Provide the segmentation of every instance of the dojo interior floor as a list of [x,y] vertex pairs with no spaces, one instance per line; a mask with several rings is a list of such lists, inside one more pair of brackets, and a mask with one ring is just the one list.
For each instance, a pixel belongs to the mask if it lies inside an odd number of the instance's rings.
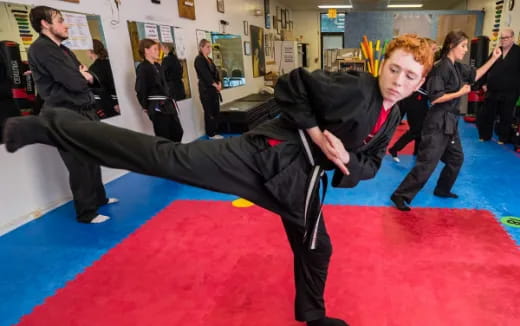
[[[120,198],[120,203],[102,208],[101,212],[113,218],[99,226],[75,223],[72,203],[67,203],[42,217],[0,237],[0,325],[243,325],[266,326],[299,325],[293,318],[292,260],[281,224],[276,216],[255,206],[237,207],[234,196],[215,193],[163,180],[130,173],[108,184],[108,195]],[[479,143],[474,125],[460,122],[465,161],[454,190],[461,197],[457,200],[436,198],[431,194],[441,166],[413,202],[414,209],[406,214],[391,207],[389,196],[413,165],[413,156],[400,154],[401,162],[395,164],[387,154],[377,178],[362,183],[354,189],[328,189],[324,214],[334,247],[326,293],[328,313],[349,321],[351,326],[416,325],[520,325],[520,229],[503,223],[502,218],[508,216],[520,217],[520,155],[513,152],[510,145],[499,146],[495,141]]]

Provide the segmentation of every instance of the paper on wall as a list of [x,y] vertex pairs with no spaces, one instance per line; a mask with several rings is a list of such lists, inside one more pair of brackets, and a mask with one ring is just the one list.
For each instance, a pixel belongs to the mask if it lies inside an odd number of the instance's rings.
[[87,16],[83,14],[79,14],[63,12],[62,14],[65,22],[68,26],[69,38],[63,42],[64,45],[73,50],[88,50],[93,48],[92,36],[91,36],[89,27],[88,25]]
[[161,41],[164,43],[174,43],[173,38],[171,30],[171,27],[166,25],[160,25],[159,28],[161,37]]
[[186,49],[183,30],[180,28],[175,27],[174,30],[174,35],[175,43],[176,53],[179,59],[186,59]]
[[144,30],[145,38],[151,39],[153,40],[160,41],[157,29],[157,25],[153,24],[145,23],[144,26]]

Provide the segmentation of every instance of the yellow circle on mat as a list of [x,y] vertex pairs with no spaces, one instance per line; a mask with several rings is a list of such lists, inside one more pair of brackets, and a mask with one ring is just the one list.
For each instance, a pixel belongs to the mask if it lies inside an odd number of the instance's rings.
[[232,204],[235,207],[249,207],[254,205],[255,204],[245,199],[241,198],[238,199],[233,201]]

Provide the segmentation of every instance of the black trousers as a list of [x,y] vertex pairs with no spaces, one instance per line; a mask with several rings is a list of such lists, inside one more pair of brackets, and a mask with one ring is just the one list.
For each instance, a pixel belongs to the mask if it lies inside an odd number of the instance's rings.
[[207,136],[212,137],[217,133],[219,120],[220,104],[220,100],[219,95],[216,90],[206,89],[200,89],[200,99],[203,107],[204,113],[205,129]]
[[157,111],[149,112],[150,121],[152,121],[155,135],[166,138],[175,142],[181,142],[183,134],[183,129],[180,122],[177,112],[173,113],[167,114]]
[[[73,152],[62,148],[58,148],[59,153],[69,173],[69,184],[73,197],[77,220],[81,222],[90,222],[98,213],[97,211],[99,207],[107,203],[107,199],[105,189],[102,180],[100,166],[91,160],[86,159],[79,157]],[[78,115],[87,121],[98,121],[99,119],[94,110],[89,110],[79,111],[79,114],[67,109],[63,109],[58,113],[64,115],[63,120],[68,116],[69,111],[74,116]],[[41,114],[47,110],[52,110],[45,107]],[[104,141],[109,142],[108,138]]]
[[497,135],[500,142],[510,142],[512,135],[512,125],[514,117],[515,107],[516,101],[518,97],[517,94],[502,94],[504,95],[491,96],[486,98],[484,107],[477,112],[477,126],[479,134],[479,138],[486,140],[488,140],[492,138],[496,115],[498,114],[499,118],[499,122],[497,130]]
[[400,111],[402,118],[406,113],[409,130],[400,137],[389,150],[393,152],[399,152],[409,143],[415,139],[414,150],[414,155],[416,155],[418,151],[421,138],[421,133],[424,119],[428,111],[428,104],[427,97],[421,94],[415,93],[403,100],[399,104]]
[[[263,136],[246,134],[242,136],[213,141],[203,140],[186,144],[176,143],[164,138],[146,135],[98,122],[91,121],[72,112],[56,109],[47,111],[42,118],[46,122],[55,145],[66,150],[82,160],[88,160],[96,164],[169,179],[210,190],[232,194],[248,199],[260,206],[280,215],[294,256],[294,268],[296,292],[295,305],[296,320],[303,321],[319,319],[325,316],[324,289],[332,247],[322,217],[318,225],[317,249],[310,250],[304,234],[309,225],[305,215],[306,189],[309,181],[312,168],[307,161],[303,147],[298,139],[285,142],[271,148]],[[310,210],[314,215],[320,211],[318,190],[310,198]]]
[[413,130],[409,129],[397,140],[389,150],[396,153],[402,150],[406,145],[412,141],[415,141],[414,148],[414,155],[416,155],[418,151],[419,145],[421,139],[420,136],[420,132],[414,132]]
[[454,134],[446,135],[442,122],[436,116],[430,121],[425,121],[425,126],[421,138],[420,146],[417,154],[415,166],[412,169],[394,192],[395,195],[402,196],[406,201],[410,203],[416,195],[424,186],[440,161],[446,164],[442,170],[436,186],[436,190],[443,193],[450,192],[455,182],[463,162],[464,157],[460,140],[457,129],[454,130]]

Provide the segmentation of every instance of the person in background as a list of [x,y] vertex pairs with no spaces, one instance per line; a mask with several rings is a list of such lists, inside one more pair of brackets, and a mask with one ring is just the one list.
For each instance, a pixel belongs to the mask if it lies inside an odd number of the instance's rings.
[[106,118],[120,114],[120,110],[117,98],[113,76],[107,51],[101,41],[97,39],[93,39],[93,48],[88,51],[88,56],[94,62],[89,66],[89,71],[97,80],[100,86],[99,88],[93,89],[93,91],[96,96],[96,100],[100,103],[100,107],[97,112],[100,118]]
[[499,118],[499,122],[497,130],[498,144],[503,144],[511,141],[512,133],[513,132],[512,125],[514,119],[515,107],[516,102],[520,94],[520,46],[514,44],[514,34],[513,30],[508,28],[501,31],[500,36],[500,47],[503,54],[497,60],[484,77],[485,81],[482,89],[486,92],[485,105],[484,109],[480,111],[477,117],[477,124],[480,141],[487,141],[491,139],[493,132],[496,114],[498,113]]
[[178,101],[182,100],[186,98],[186,94],[183,82],[183,68],[181,63],[174,51],[173,47],[168,45],[162,44],[163,51],[166,54],[161,63],[164,74],[167,84],[169,88],[169,96]]
[[[397,103],[400,109],[401,117],[402,119],[406,113],[406,115],[409,128],[388,150],[394,161],[399,162],[398,152],[402,150],[406,145],[412,141],[415,141],[413,155],[417,155],[417,153],[419,146],[422,127],[423,122],[429,108],[429,100],[426,91],[426,84],[423,84],[420,89],[416,91],[410,96]],[[438,48],[437,44],[433,39],[425,38],[430,45],[434,54],[437,53]]]
[[211,44],[207,39],[202,39],[199,43],[199,54],[196,58],[194,64],[199,81],[198,80],[199,93],[204,112],[205,128],[207,136],[211,139],[220,139],[224,137],[216,133],[218,128],[218,121],[220,106],[222,85],[219,73],[213,61],[209,56],[211,52]]
[[159,45],[156,41],[149,39],[142,39],[139,44],[139,53],[143,60],[137,67],[135,89],[139,103],[152,121],[155,135],[169,139],[175,142],[180,142],[183,135],[183,129],[179,120],[177,103],[169,95],[169,90],[160,65],[158,62],[159,56]]
[[460,98],[470,92],[470,85],[482,77],[501,55],[500,49],[496,47],[491,58],[481,67],[477,69],[465,64],[460,63],[468,50],[468,37],[463,31],[451,31],[446,37],[443,44],[440,61],[437,62],[428,77],[427,86],[428,95],[432,105],[427,114],[424,121],[420,144],[415,165],[391,196],[391,200],[399,210],[406,211],[410,210],[409,204],[426,183],[440,160],[445,164],[434,191],[435,196],[446,198],[459,198],[451,191],[463,162],[463,154],[462,147],[458,133],[458,119]]
[[[39,37],[30,47],[28,53],[29,64],[36,88],[44,103],[42,113],[54,106],[79,113],[84,119],[96,121],[100,120],[95,111],[96,106],[94,95],[90,87],[97,87],[97,82],[86,66],[82,65],[72,51],[61,43],[68,38],[68,28],[60,11],[46,6],[35,6],[30,13],[30,22],[34,30],[39,33]],[[98,208],[103,205],[117,202],[116,198],[107,198],[101,176],[100,166],[88,160],[84,160],[65,150],[59,150],[60,155],[69,172],[69,182],[73,197],[77,221],[84,223],[100,223],[106,221],[109,217],[98,213]]]

